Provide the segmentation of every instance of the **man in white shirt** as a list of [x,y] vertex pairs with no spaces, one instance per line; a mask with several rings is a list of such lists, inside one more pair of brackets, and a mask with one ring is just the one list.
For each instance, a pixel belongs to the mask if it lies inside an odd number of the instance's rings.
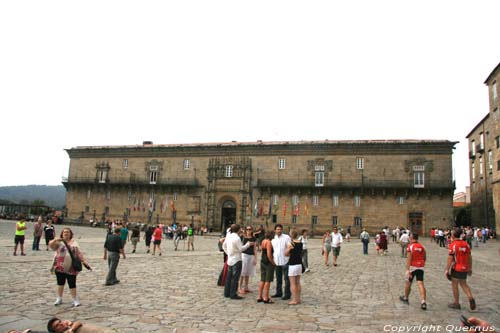
[[407,257],[407,248],[410,241],[408,231],[405,230],[399,239],[402,250],[402,254],[401,252],[402,257]]
[[[282,233],[283,227],[280,223],[275,226],[275,238],[271,241],[273,249],[273,258],[276,265],[275,272],[276,270],[276,294],[270,297],[282,297],[283,300],[289,300],[291,297],[290,283],[288,275],[288,265],[289,257],[285,255],[285,251],[288,245],[292,242],[291,238],[287,235]],[[285,291],[283,296],[282,281],[284,277],[285,283]]]
[[338,227],[334,227],[332,234],[331,232],[332,240],[332,245],[331,243],[333,258],[333,265],[337,267],[337,257],[339,256],[340,252],[340,248],[343,241],[342,236],[338,231]]
[[238,234],[241,227],[237,224],[231,224],[231,231],[227,234],[223,245],[223,249],[227,256],[228,271],[224,287],[224,297],[229,297],[238,300],[243,298],[237,294],[238,284],[242,269],[242,252],[252,246],[254,246],[254,242],[249,242],[243,245]]

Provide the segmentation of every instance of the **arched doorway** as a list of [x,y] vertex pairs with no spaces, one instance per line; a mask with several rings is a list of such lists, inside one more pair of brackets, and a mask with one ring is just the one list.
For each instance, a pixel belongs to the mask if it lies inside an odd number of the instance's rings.
[[236,223],[236,205],[234,201],[230,200],[227,200],[223,202],[221,212],[221,228],[223,233],[225,233],[227,229],[231,224]]

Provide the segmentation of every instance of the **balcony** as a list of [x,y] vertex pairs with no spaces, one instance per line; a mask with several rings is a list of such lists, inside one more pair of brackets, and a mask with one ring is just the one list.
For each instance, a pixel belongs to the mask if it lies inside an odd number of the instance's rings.
[[314,179],[309,180],[307,179],[283,179],[258,179],[254,187],[261,188],[281,189],[308,190],[316,188],[321,188],[325,190],[333,190],[337,191],[348,190],[411,190],[454,190],[454,185],[452,181],[434,181],[426,182],[424,187],[416,187],[412,178],[411,181],[399,180],[369,179],[331,180],[325,180],[322,186],[316,186]]
[[482,144],[477,144],[476,146],[476,150],[479,154],[480,153],[484,152],[484,145]]
[[476,158],[475,153],[474,151],[469,151],[469,159],[475,159]]
[[69,185],[84,185],[107,186],[145,186],[162,188],[165,187],[199,187],[199,180],[195,178],[170,178],[157,180],[153,183],[147,178],[130,177],[120,178],[111,177],[103,181],[95,177],[63,177],[62,182],[65,187]]

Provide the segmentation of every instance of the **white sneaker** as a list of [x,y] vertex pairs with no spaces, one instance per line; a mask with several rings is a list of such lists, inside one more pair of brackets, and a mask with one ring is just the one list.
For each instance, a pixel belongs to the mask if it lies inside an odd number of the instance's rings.
[[77,307],[81,305],[81,304],[78,299],[74,299],[76,300],[73,300],[73,307]]
[[309,272],[310,270],[311,269],[307,268],[305,269],[305,273]]
[[62,304],[62,298],[58,297],[57,297],[55,302],[54,303],[55,306],[57,306],[61,304]]

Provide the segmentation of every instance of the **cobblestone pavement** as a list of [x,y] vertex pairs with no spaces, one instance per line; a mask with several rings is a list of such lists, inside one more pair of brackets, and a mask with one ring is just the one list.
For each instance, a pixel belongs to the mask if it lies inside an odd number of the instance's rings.
[[[302,277],[302,305],[290,306],[279,298],[275,304],[256,303],[256,293],[246,294],[244,300],[230,300],[223,297],[223,290],[216,283],[222,264],[222,256],[217,248],[215,236],[195,237],[195,253],[182,250],[173,252],[172,240],[162,242],[163,256],[154,256],[145,253],[144,243],[140,242],[138,253],[132,255],[130,243],[126,245],[127,259],[121,260],[118,269],[119,285],[103,286],[108,267],[102,258],[105,233],[102,228],[72,227],[79,243],[94,270],[81,272],[77,280],[78,291],[82,305],[76,309],[71,307],[69,291],[65,289],[64,304],[54,307],[56,283],[49,270],[54,252],[46,252],[43,238],[40,252],[31,251],[32,236],[26,237],[27,257],[12,256],[15,222],[1,220],[0,228],[0,332],[13,328],[43,328],[48,319],[53,316],[86,322],[105,327],[112,327],[121,332],[300,332],[374,332],[395,331],[406,325],[400,332],[429,332],[429,325],[435,325],[441,332],[454,331],[453,326],[459,326],[459,314],[471,315],[466,298],[461,291],[462,311],[448,309],[447,304],[453,300],[450,284],[443,275],[448,252],[424,238],[422,242],[428,250],[428,260],[425,272],[428,311],[420,310],[418,292],[415,284],[410,297],[410,305],[403,304],[398,300],[403,291],[404,259],[400,257],[399,246],[390,243],[388,256],[377,256],[371,244],[369,256],[362,255],[362,244],[356,239],[344,244],[337,267],[325,267],[320,256],[320,239],[312,239],[309,245],[309,261],[312,269]],[[479,307],[473,315],[483,318],[500,328],[500,265],[499,242],[492,241],[473,249],[474,273],[469,281]],[[257,290],[257,277],[251,280],[252,289]],[[28,235],[32,234],[33,224],[29,223]],[[56,226],[58,234],[62,227]]]

